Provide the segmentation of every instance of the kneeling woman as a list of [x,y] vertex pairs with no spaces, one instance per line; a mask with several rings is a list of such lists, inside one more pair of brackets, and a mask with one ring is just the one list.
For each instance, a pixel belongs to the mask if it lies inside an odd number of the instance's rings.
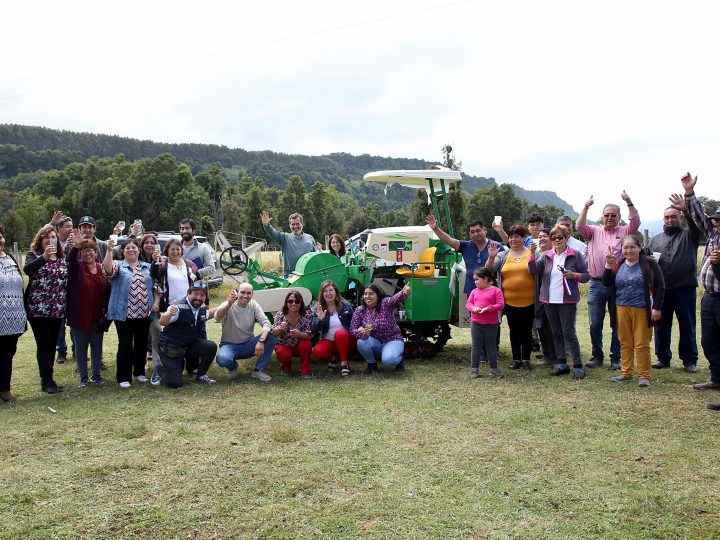
[[274,350],[280,364],[281,374],[289,375],[291,371],[291,358],[295,356],[300,358],[300,375],[304,378],[311,378],[312,374],[310,362],[310,355],[312,347],[310,339],[312,335],[311,330],[311,314],[305,305],[301,294],[297,291],[290,291],[286,296],[283,307],[275,314],[272,334],[278,338]]
[[396,371],[404,371],[403,355],[404,351],[404,343],[400,329],[394,319],[394,311],[407,297],[410,291],[409,284],[392,297],[386,297],[380,288],[374,284],[370,284],[364,291],[362,304],[354,313],[351,325],[351,333],[357,340],[358,350],[367,363],[365,374],[371,374],[377,371],[377,358],[381,359],[384,364],[396,366]]
[[348,361],[349,353],[355,348],[355,338],[349,333],[353,315],[353,310],[349,303],[341,297],[338,286],[332,280],[327,280],[321,283],[318,304],[312,319],[312,331],[320,337],[312,351],[313,355],[319,360],[328,361],[330,369],[335,369],[334,358],[339,356],[341,364],[341,377],[348,377],[350,373]]
[[617,329],[621,350],[622,374],[612,378],[614,382],[633,381],[634,358],[637,358],[638,386],[649,386],[651,365],[650,354],[650,342],[653,335],[653,325],[660,320],[665,289],[663,275],[657,262],[644,254],[638,237],[634,235],[626,235],[621,242],[622,257],[616,262],[612,250],[608,248],[602,282],[607,287],[611,287],[609,307],[611,326]]

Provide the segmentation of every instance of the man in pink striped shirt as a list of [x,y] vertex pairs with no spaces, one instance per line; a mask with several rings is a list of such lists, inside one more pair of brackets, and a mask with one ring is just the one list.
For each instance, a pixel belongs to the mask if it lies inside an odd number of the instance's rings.
[[[621,255],[621,241],[626,234],[636,234],[641,223],[639,215],[628,194],[623,190],[621,196],[627,205],[629,216],[629,225],[619,225],[621,218],[620,206],[610,203],[603,206],[602,226],[587,224],[587,212],[594,202],[592,194],[586,202],[576,222],[576,228],[588,241],[588,268],[591,279],[587,297],[592,349],[592,357],[587,367],[601,367],[604,361],[603,342],[603,329],[610,289],[604,286],[601,281],[608,246],[611,246],[617,260]],[[612,329],[610,350],[611,369],[620,369],[620,347],[617,336],[617,330]]]

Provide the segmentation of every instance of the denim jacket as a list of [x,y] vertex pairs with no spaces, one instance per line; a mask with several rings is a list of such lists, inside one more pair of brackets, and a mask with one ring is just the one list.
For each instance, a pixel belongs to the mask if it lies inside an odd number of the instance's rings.
[[[317,302],[312,307],[312,313],[311,330],[314,334],[318,334],[318,339],[323,339],[323,337],[329,330],[329,317],[327,316],[322,320],[319,319],[317,315]],[[342,309],[338,311],[338,317],[343,328],[347,331],[349,331],[353,314],[353,310],[349,303],[343,300]]]
[[[133,270],[124,259],[113,263],[117,268],[117,272],[113,272],[113,275],[108,278],[111,286],[111,291],[107,314],[108,320],[115,320],[126,321],[129,291],[132,280]],[[150,273],[151,265],[143,261],[138,261],[139,268],[144,278],[148,294],[148,302],[147,310],[149,313],[154,302],[153,281]],[[153,312],[150,318],[157,318],[157,314]]]

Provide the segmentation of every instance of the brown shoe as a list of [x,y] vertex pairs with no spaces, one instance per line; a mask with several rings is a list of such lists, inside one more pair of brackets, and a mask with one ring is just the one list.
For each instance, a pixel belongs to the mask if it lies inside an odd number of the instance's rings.
[[720,383],[719,383],[712,381],[708,381],[710,382],[694,384],[691,386],[695,389],[720,389]]
[[716,402],[712,403],[708,403],[707,405],[707,408],[711,410],[716,410],[720,411],[720,402]]
[[10,392],[9,391],[5,392],[0,392],[0,400],[3,402],[12,402],[16,401],[16,397]]

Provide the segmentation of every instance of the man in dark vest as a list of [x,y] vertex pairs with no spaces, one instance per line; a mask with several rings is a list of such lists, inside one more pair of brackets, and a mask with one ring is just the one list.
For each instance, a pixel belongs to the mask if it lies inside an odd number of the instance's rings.
[[196,380],[197,384],[213,384],[217,382],[207,376],[207,372],[215,357],[217,346],[214,342],[207,339],[206,326],[208,311],[205,303],[207,295],[207,285],[202,282],[195,282],[188,290],[186,298],[170,306],[166,312],[161,314],[159,321],[164,328],[161,334],[159,344],[159,350],[161,366],[161,379],[169,388],[177,388],[183,386],[183,365],[186,357],[200,357],[200,363],[197,369]]

